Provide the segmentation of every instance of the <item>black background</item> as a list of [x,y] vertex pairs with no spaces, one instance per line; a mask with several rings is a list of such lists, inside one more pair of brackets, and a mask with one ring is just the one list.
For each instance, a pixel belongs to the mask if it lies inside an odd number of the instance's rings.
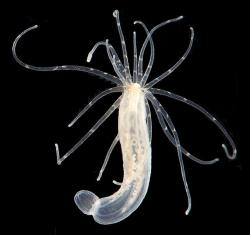
[[[118,3],[90,1],[77,4],[73,2],[54,4],[39,1],[30,4],[17,5],[13,3],[13,8],[8,8],[4,50],[6,57],[8,74],[4,77],[6,92],[3,99],[7,109],[5,117],[9,121],[7,139],[7,161],[5,165],[8,170],[4,175],[7,187],[5,195],[9,199],[7,216],[14,224],[8,229],[17,229],[26,233],[39,234],[88,234],[86,232],[110,234],[141,232],[151,229],[157,233],[177,234],[181,232],[201,233],[208,230],[213,232],[237,230],[240,235],[246,226],[248,199],[247,194],[245,156],[241,148],[239,120],[240,93],[241,45],[242,32],[241,25],[244,16],[240,3],[206,3],[162,1],[144,2],[135,1]],[[122,180],[122,164],[120,147],[116,147],[101,181],[96,183],[96,178],[108,149],[117,132],[117,111],[70,157],[61,166],[57,166],[54,143],[58,142],[63,154],[91,127],[116,99],[117,95],[111,95],[101,100],[72,128],[67,128],[67,124],[95,95],[113,85],[102,79],[83,73],[66,71],[58,72],[34,72],[21,67],[12,59],[11,46],[14,38],[25,29],[37,23],[40,27],[24,36],[17,47],[17,53],[24,62],[34,65],[45,66],[68,64],[86,65],[114,74],[104,48],[99,48],[94,55],[92,62],[88,65],[86,59],[88,53],[96,42],[108,38],[121,56],[119,37],[112,13],[114,9],[119,9],[121,22],[128,48],[130,59],[132,55],[132,32],[136,29],[138,37],[138,47],[143,42],[145,35],[141,27],[132,25],[134,20],[141,20],[150,28],[163,21],[184,14],[183,20],[160,29],[154,36],[156,55],[151,79],[165,71],[182,55],[188,45],[190,36],[189,26],[195,29],[195,38],[191,53],[182,65],[172,74],[161,82],[156,87],[177,93],[200,104],[213,114],[222,122],[235,141],[239,152],[237,160],[229,162],[220,146],[225,140],[217,128],[198,112],[188,106],[161,96],[159,99],[172,118],[184,146],[197,157],[208,160],[217,157],[222,160],[213,166],[201,166],[189,160],[184,160],[193,202],[192,210],[189,216],[184,215],[187,204],[186,196],[180,174],[180,170],[176,150],[168,141],[161,130],[155,114],[153,112],[152,173],[149,191],[140,207],[127,219],[117,224],[104,226],[95,223],[92,217],[83,215],[74,204],[73,198],[76,192],[82,189],[87,189],[96,193],[99,197],[110,195],[119,188],[111,183],[113,179]]]

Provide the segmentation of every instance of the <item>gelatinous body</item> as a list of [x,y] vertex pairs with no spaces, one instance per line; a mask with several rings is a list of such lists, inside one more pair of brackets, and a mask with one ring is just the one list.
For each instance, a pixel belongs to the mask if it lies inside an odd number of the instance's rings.
[[99,198],[91,192],[83,190],[77,193],[75,197],[75,201],[79,209],[84,213],[93,216],[96,222],[103,224],[109,224],[118,222],[129,216],[132,212],[138,208],[145,196],[148,189],[151,171],[151,149],[149,139],[148,128],[146,123],[146,119],[145,96],[138,84],[130,86],[124,93],[122,97],[119,109],[119,116],[118,120],[119,130],[119,137],[121,145],[123,161],[123,166],[124,174],[122,183],[118,191],[112,195],[104,198]]

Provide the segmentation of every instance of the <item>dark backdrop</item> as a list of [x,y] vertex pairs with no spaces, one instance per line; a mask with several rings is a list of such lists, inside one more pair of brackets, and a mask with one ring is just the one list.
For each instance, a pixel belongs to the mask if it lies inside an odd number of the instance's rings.
[[[117,3],[92,1],[83,1],[80,5],[73,2],[54,4],[40,1],[30,4],[12,4],[4,20],[7,33],[3,51],[6,53],[8,73],[2,78],[6,82],[4,100],[7,110],[5,117],[9,120],[7,144],[8,148],[6,169],[10,169],[3,174],[7,184],[6,197],[12,201],[8,205],[8,217],[13,224],[8,228],[35,234],[83,234],[92,233],[117,234],[122,232],[126,234],[141,233],[150,229],[155,233],[171,234],[188,233],[200,233],[207,230],[215,232],[236,229],[241,235],[246,224],[247,209],[245,156],[240,147],[239,107],[240,101],[241,38],[243,37],[240,22],[244,21],[242,9],[239,3],[189,3],[166,1],[138,2],[121,1]],[[39,28],[25,35],[18,45],[17,52],[22,60],[33,65],[45,66],[67,64],[87,65],[86,56],[96,42],[108,38],[121,56],[121,49],[115,22],[111,12],[116,9],[120,10],[120,18],[126,40],[130,59],[132,55],[132,31],[137,30],[139,47],[146,36],[141,28],[133,25],[133,20],[141,20],[150,28],[163,21],[184,14],[183,20],[160,29],[154,36],[156,55],[154,65],[150,79],[167,70],[184,52],[189,42],[190,26],[194,27],[195,35],[192,51],[184,63],[166,79],[159,83],[156,87],[175,92],[200,104],[213,114],[222,122],[235,141],[239,152],[237,160],[229,162],[220,145],[226,141],[213,124],[201,114],[186,105],[167,98],[160,97],[163,106],[167,109],[173,120],[183,145],[196,156],[206,160],[217,157],[222,160],[213,166],[201,166],[185,158],[186,173],[193,201],[192,211],[188,217],[184,215],[187,204],[176,151],[163,134],[155,114],[153,112],[152,175],[149,190],[141,206],[127,219],[115,225],[103,226],[95,223],[92,217],[83,215],[74,204],[73,199],[76,192],[82,189],[87,189],[94,192],[99,196],[108,196],[119,188],[111,183],[113,179],[122,180],[122,163],[120,147],[116,147],[101,181],[96,183],[96,178],[108,149],[117,132],[117,122],[118,112],[116,112],[68,159],[61,166],[57,166],[54,143],[59,142],[62,155],[90,128],[109,107],[118,94],[111,95],[101,100],[71,129],[66,126],[78,112],[99,92],[114,85],[104,80],[84,73],[64,71],[60,72],[39,72],[31,71],[19,66],[11,56],[11,45],[15,37],[23,30],[38,23]],[[105,48],[98,48],[89,66],[113,73]]]

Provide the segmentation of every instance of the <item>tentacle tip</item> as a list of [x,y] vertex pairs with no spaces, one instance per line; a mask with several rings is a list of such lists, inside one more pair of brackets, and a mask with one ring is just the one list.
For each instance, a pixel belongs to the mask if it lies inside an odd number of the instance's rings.
[[57,164],[60,165],[61,165],[61,161],[62,162],[60,158],[59,147],[57,143],[55,143],[56,154],[57,160]]
[[58,153],[59,149],[59,147],[57,143],[55,143],[56,153]]
[[103,170],[101,169],[97,178],[96,181],[100,181],[100,180],[102,176]]
[[101,177],[101,174],[99,174],[96,180],[96,181],[100,181]]
[[141,22],[137,20],[133,22],[134,25],[139,23]]
[[114,180],[111,182],[116,185],[121,186],[123,184],[120,182],[116,182],[118,181]]
[[87,60],[88,64],[90,62],[92,58],[92,54],[88,54],[86,62]]
[[69,128],[73,126],[75,122],[74,123],[73,121],[66,126]]
[[113,17],[117,18],[116,17],[118,16],[119,12],[117,9],[113,11]]
[[190,27],[191,35],[191,41],[193,41],[194,35],[194,31],[193,27]]
[[191,210],[191,208],[188,208],[185,212],[186,217],[188,214],[189,216],[189,214]]
[[235,147],[233,150],[233,154],[232,155],[230,154],[229,153],[227,146],[224,144],[222,144],[222,148],[223,148],[225,153],[227,157],[231,160],[235,159],[237,154],[237,150]]

